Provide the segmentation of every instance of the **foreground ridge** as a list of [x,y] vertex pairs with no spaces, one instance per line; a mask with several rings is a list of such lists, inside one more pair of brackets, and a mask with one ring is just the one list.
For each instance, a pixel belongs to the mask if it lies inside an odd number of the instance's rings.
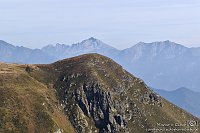
[[[105,133],[109,132],[114,133],[129,133],[137,132],[138,133],[155,132],[151,129],[158,128],[164,128],[157,125],[158,124],[184,124],[191,120],[191,121],[199,123],[199,119],[172,104],[161,97],[147,87],[141,79],[135,77],[126,71],[119,65],[109,58],[98,54],[88,54],[79,56],[55,62],[55,63],[47,65],[23,65],[1,64],[0,78],[1,84],[0,90],[4,92],[0,99],[2,105],[0,114],[5,118],[1,122],[2,131],[16,131],[16,129],[21,132],[72,132],[85,133],[94,132]],[[19,115],[21,116],[22,111],[25,112],[23,118],[17,117],[18,125],[9,118],[12,116]],[[190,127],[190,128],[199,130],[197,126]],[[12,105],[14,105],[15,112],[11,109]],[[5,125],[12,124],[11,128]],[[25,99],[30,99],[25,102],[23,100]],[[18,80],[14,80],[17,76]],[[4,84],[7,84],[5,89]]]

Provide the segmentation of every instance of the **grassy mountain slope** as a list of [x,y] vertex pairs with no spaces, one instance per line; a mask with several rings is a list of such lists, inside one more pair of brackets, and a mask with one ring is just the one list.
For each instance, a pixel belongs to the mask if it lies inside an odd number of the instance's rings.
[[13,132],[20,133],[24,133],[31,132],[29,133],[37,132],[41,133],[42,132],[54,132],[60,129],[68,133],[75,132],[71,124],[66,117],[58,102],[57,98],[56,98],[54,89],[50,87],[48,88],[47,86],[33,78],[25,71],[26,65],[4,64],[0,64],[0,105],[0,133],[9,133]]
[[[99,133],[110,132],[114,133],[119,132],[127,132],[131,133],[135,132],[139,133],[154,132],[147,129],[158,128],[164,128],[157,125],[157,123],[168,124],[185,124],[187,121],[192,120],[200,122],[198,118],[195,117],[174,105],[159,96],[147,87],[143,81],[133,76],[112,60],[106,57],[96,54],[89,54],[63,60],[47,65],[19,65],[1,64],[0,79],[0,88],[3,95],[0,96],[0,127],[3,132],[11,130],[21,132],[54,132],[60,130],[64,132],[84,132],[86,133],[101,132]],[[199,131],[198,127],[190,127],[195,128]]]

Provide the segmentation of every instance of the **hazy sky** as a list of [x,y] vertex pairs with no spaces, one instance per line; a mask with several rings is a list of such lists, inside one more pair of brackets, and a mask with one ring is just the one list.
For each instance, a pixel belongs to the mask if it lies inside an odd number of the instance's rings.
[[70,44],[79,42],[90,37],[95,37],[117,48],[121,49],[129,47],[140,41],[147,42],[169,40],[184,44],[189,47],[200,47],[200,0],[0,0],[0,39],[17,45],[21,45],[32,48],[39,48],[48,44],[61,43]]

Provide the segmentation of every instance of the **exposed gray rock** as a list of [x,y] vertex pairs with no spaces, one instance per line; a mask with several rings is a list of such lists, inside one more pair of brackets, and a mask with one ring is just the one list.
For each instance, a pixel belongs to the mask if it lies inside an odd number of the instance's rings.
[[153,92],[147,92],[149,91],[145,92],[146,93],[142,96],[141,97],[141,102],[145,103],[146,104],[157,105],[161,107],[163,106],[162,103],[161,97]]
[[[124,132],[128,132],[127,123],[128,119],[130,120],[132,116],[130,111],[125,113],[125,112],[129,107],[128,103],[125,103],[119,100],[113,99],[112,97],[113,93],[106,91],[100,84],[102,83],[96,82],[86,82],[84,83],[80,86],[74,86],[76,78],[80,78],[85,75],[78,76],[77,77],[76,74],[66,75],[60,78],[59,83],[59,88],[63,89],[58,91],[65,92],[61,95],[63,95],[63,99],[61,99],[63,107],[67,114],[69,114],[70,119],[77,130],[80,133],[94,132],[94,129],[93,131],[87,126],[91,124],[91,121],[86,118],[92,118],[92,122],[99,131],[101,133],[105,133],[109,132],[111,133]],[[120,90],[121,94],[123,93]],[[120,89],[122,88],[118,88],[118,90]],[[125,99],[125,101],[127,100],[129,99]]]

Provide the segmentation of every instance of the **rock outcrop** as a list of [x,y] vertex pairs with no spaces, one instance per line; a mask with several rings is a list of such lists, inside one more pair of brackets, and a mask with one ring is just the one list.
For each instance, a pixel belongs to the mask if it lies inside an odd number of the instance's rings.
[[[59,71],[58,77],[54,87],[56,88],[59,97],[64,110],[78,133],[96,133],[94,132],[103,133],[131,133],[135,131],[142,132],[146,132],[147,128],[152,128],[156,125],[156,120],[152,121],[152,117],[156,117],[160,112],[165,112],[164,109],[166,102],[158,95],[146,86],[144,82],[138,78],[131,75],[127,72],[119,65],[115,63],[111,60],[98,55],[90,56],[84,55],[81,59],[78,57],[73,59],[69,61],[67,65],[62,62],[57,62],[54,66],[57,71]],[[60,68],[61,64],[66,67]],[[160,117],[157,121],[160,122]]]
[[[155,93],[141,80],[135,77],[126,71],[119,65],[109,58],[96,54],[92,54],[88,55],[84,55],[56,62],[52,64],[44,65],[36,65],[0,64],[0,92],[2,92],[0,96],[0,132],[41,133],[45,132],[52,133],[126,133],[152,133],[157,132],[153,129],[166,129],[169,127],[158,127],[163,124],[183,124],[187,123],[191,124],[183,129],[189,129],[193,133],[198,133],[200,129],[195,123],[200,123],[199,119],[170,103]],[[183,127],[174,127],[172,126],[168,128],[182,129]],[[180,133],[187,133],[187,131],[180,130]],[[170,131],[166,133],[174,133],[174,131]]]
[[[117,132],[128,131],[127,126],[127,122],[125,110],[119,110],[124,108],[123,105],[119,100],[113,100],[113,94],[102,89],[100,85],[100,84],[94,82],[84,83],[80,86],[75,89],[72,88],[70,81],[69,84],[63,84],[62,88],[66,88],[64,96],[62,101],[65,106],[66,113],[67,112],[69,112],[69,116],[75,117],[76,118],[72,118],[74,124],[77,129],[80,133],[88,131],[92,132],[94,131],[90,129],[87,118],[92,119],[92,122],[99,131],[101,133],[110,132],[115,133]],[[71,89],[71,93],[69,93],[70,88]],[[74,112],[76,110],[79,112]],[[63,82],[67,82],[65,81],[60,81]],[[74,103],[76,104],[72,104],[72,102]],[[95,128],[94,133],[96,130]]]

